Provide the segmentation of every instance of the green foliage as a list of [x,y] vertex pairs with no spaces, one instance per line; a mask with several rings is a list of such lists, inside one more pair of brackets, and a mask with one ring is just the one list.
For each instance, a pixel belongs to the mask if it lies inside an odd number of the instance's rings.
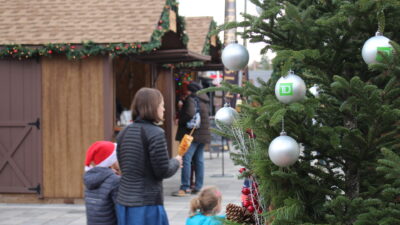
[[[245,15],[246,23],[231,23],[218,28],[223,29],[238,26],[247,26],[246,31],[241,35],[255,42],[263,41],[267,48],[276,52],[276,57],[273,61],[274,71],[270,80],[257,87],[247,83],[241,88],[224,83],[218,90],[241,94],[245,99],[241,107],[240,118],[235,127],[243,132],[244,146],[235,137],[234,142],[238,149],[233,156],[236,163],[245,166],[257,178],[264,207],[271,209],[262,216],[273,225],[283,224],[399,224],[400,180],[400,47],[396,42],[400,41],[399,25],[400,13],[400,1],[336,0],[270,0],[266,1],[250,0],[264,9],[260,16]],[[308,92],[304,101],[286,105],[277,101],[274,92],[274,86],[280,76],[286,74],[290,68],[304,79],[308,87],[316,84],[320,90],[317,98]],[[304,147],[300,159],[292,166],[285,168],[279,168],[270,161],[267,153],[269,144],[281,131],[281,121],[283,117],[285,122],[284,130]],[[362,59],[360,50],[367,39],[374,35],[378,28],[385,29],[385,36],[391,39],[394,52],[390,56],[380,53],[383,59],[382,63],[368,66]],[[232,137],[232,129],[226,128],[220,134]],[[249,128],[254,131],[256,138],[252,138],[244,133]]]

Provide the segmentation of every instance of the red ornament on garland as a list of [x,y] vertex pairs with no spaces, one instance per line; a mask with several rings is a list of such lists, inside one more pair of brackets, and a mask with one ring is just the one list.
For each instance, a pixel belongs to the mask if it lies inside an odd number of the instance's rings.
[[52,50],[48,50],[48,54],[52,54]]
[[77,48],[73,45],[69,48],[73,49]]
[[255,210],[255,208],[251,205],[247,207],[247,210],[251,213],[253,213]]
[[14,53],[18,53],[18,50],[16,49],[13,50]]
[[242,206],[246,208],[252,205],[251,201],[247,200],[245,200],[242,204],[244,205]]
[[244,173],[242,172],[246,171],[246,168],[242,167],[244,168],[240,168],[239,171],[239,173]]
[[248,128],[247,127],[246,132],[249,136],[249,138],[253,138],[252,139],[256,138],[256,136],[253,131],[252,129]]
[[251,193],[249,192],[251,192],[249,188],[244,187],[242,190],[242,194],[247,195]]

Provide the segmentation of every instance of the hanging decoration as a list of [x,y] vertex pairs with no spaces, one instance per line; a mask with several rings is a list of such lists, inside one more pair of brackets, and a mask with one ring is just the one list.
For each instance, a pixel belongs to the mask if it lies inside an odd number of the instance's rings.
[[279,137],[276,137],[270,144],[268,151],[269,156],[272,162],[276,165],[282,167],[286,167],[294,164],[298,159],[300,154],[300,150],[299,145],[296,141],[296,140],[291,137],[286,135],[286,132],[282,132]]
[[269,157],[274,164],[280,167],[286,167],[294,164],[298,159],[300,155],[300,147],[296,140],[291,137],[287,135],[284,129],[284,119],[282,119],[282,130],[279,136],[272,140],[269,146],[268,153]]
[[[378,29],[374,37],[369,38],[364,44],[362,48],[362,57],[366,64],[375,64],[381,62],[383,58],[381,54],[383,54],[390,56],[392,54],[393,48],[390,43],[390,39],[384,36],[383,36],[385,25],[385,17],[384,13],[383,0],[379,0],[376,5],[377,9],[377,13]],[[380,54],[377,52],[382,52]]]
[[300,101],[304,99],[306,94],[306,87],[305,83],[302,78],[295,74],[294,73],[293,71],[289,71],[288,75],[281,77],[277,82],[275,86],[275,94],[278,100],[283,103],[288,104],[295,102]]
[[232,44],[227,45],[224,49],[221,56],[224,66],[230,70],[236,71],[244,69],[247,65],[249,60],[249,54],[246,48],[243,46],[239,44],[235,43],[230,43]]
[[229,103],[226,103],[223,107],[216,112],[215,116],[216,124],[219,129],[222,129],[221,125],[226,126],[228,127],[232,125],[234,121],[238,118],[239,115],[236,110],[231,107],[230,107]]
[[375,36],[368,39],[364,44],[362,48],[362,57],[366,64],[374,64],[378,63],[382,61],[382,56],[377,52],[382,52],[382,53],[387,55],[391,55],[392,53],[393,48],[389,42],[391,40],[386,37],[382,35],[382,33],[378,31]]

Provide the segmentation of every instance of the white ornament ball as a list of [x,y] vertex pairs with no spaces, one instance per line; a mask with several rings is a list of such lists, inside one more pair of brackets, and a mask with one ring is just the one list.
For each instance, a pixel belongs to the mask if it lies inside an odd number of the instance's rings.
[[275,94],[278,100],[283,103],[287,104],[299,101],[305,99],[306,91],[306,87],[305,83],[302,78],[290,71],[288,75],[286,76],[281,77],[277,82],[275,86]]
[[227,105],[226,105],[220,109],[216,112],[215,117],[217,127],[221,129],[221,128],[219,125],[219,123],[224,125],[225,126],[231,126],[236,119],[238,118],[238,114],[236,110],[231,107]]
[[227,45],[224,49],[221,56],[224,66],[230,70],[234,70],[235,71],[243,69],[247,66],[249,59],[249,54],[247,50],[244,46],[241,45],[236,43],[232,43],[232,44]]
[[286,167],[292,165],[298,160],[300,153],[300,148],[298,143],[292,137],[288,136],[284,133],[282,133],[281,136],[275,138],[270,144],[268,151],[269,157],[274,164],[281,167]]
[[381,34],[381,33],[377,32],[375,36],[368,39],[364,44],[362,48],[362,57],[366,64],[374,64],[378,63],[381,57],[378,53],[378,50],[390,54],[393,48],[389,43],[390,39],[389,39]]

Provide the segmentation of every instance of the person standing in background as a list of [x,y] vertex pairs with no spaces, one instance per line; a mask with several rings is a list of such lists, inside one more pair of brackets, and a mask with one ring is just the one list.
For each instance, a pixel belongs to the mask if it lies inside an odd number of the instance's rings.
[[[186,127],[187,122],[192,119],[196,112],[196,104],[199,104],[201,121],[200,127],[193,132],[193,141],[189,149],[183,157],[183,167],[181,173],[181,185],[179,190],[172,195],[180,197],[185,196],[191,193],[196,194],[202,188],[204,180],[204,149],[205,145],[210,143],[211,137],[209,127],[209,97],[205,94],[197,95],[197,92],[202,89],[201,85],[195,82],[193,82],[188,85],[188,96],[185,100],[179,115],[180,115],[176,137],[176,140],[180,141],[185,134],[189,134],[191,130]],[[195,170],[195,187],[191,191],[190,186],[191,165],[192,160]]]

